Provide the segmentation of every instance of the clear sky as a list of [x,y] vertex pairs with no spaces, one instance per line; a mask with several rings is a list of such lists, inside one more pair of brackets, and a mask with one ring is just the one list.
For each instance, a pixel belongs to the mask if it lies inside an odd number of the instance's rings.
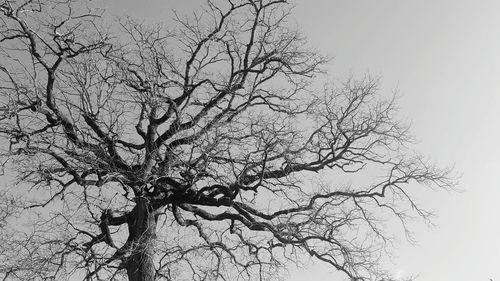
[[295,14],[304,33],[308,35],[312,43],[335,57],[330,68],[335,76],[340,76],[348,72],[381,74],[386,92],[397,87],[402,95],[400,102],[402,115],[413,121],[413,134],[420,140],[418,149],[441,164],[454,163],[457,170],[462,174],[460,188],[463,192],[456,194],[425,193],[420,200],[422,204],[436,210],[440,215],[435,221],[438,226],[430,230],[424,226],[415,228],[418,244],[410,248],[403,244],[395,252],[393,269],[408,273],[418,273],[420,281],[451,280],[458,281],[500,279],[500,243],[498,238],[500,233],[500,220],[496,219],[500,212],[498,180],[500,169],[500,19],[498,15],[500,1],[416,1],[384,0],[318,1],[299,1]]
[[[333,78],[341,78],[351,73],[360,75],[371,73],[382,77],[383,91],[389,93],[397,88],[402,97],[400,101],[401,115],[412,121],[412,132],[420,140],[417,149],[443,165],[453,164],[462,176],[459,184],[460,193],[432,192],[422,193],[419,200],[422,205],[436,211],[440,216],[434,220],[437,226],[432,228],[416,223],[414,229],[418,243],[412,246],[403,241],[395,248],[393,263],[386,265],[400,275],[419,274],[419,281],[441,281],[500,280],[500,219],[500,192],[498,180],[500,169],[500,3],[496,0],[439,0],[297,0],[294,15],[297,25],[310,39],[311,45],[334,58],[328,67]],[[187,12],[204,1],[201,0],[146,0],[142,1],[124,0],[105,0],[112,12],[153,20],[169,19],[173,8]],[[292,280],[336,280],[330,270],[319,264],[293,273]]]

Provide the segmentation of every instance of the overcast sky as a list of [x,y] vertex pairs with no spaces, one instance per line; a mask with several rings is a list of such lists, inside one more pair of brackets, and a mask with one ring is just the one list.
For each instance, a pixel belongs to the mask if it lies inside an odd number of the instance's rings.
[[498,201],[500,193],[498,176],[500,172],[500,17],[500,1],[368,1],[326,1],[300,1],[295,13],[305,34],[309,36],[313,44],[336,57],[330,68],[336,76],[346,72],[361,73],[368,72],[382,75],[385,92],[398,87],[401,94],[401,113],[413,122],[413,133],[420,141],[418,149],[441,164],[454,163],[457,170],[462,174],[459,188],[464,191],[458,194],[428,193],[420,199],[421,203],[436,210],[440,215],[436,221],[437,227],[431,230],[424,227],[416,228],[417,246],[396,248],[393,269],[402,273],[418,273],[420,281],[453,280],[458,281],[500,279],[500,243],[498,238],[500,233],[500,205]]
[[[382,91],[389,93],[397,89],[402,96],[400,100],[401,114],[413,122],[412,131],[419,141],[417,149],[443,165],[454,164],[457,171],[462,175],[459,187],[463,193],[427,192],[420,196],[421,205],[435,210],[440,216],[433,221],[438,225],[432,229],[418,223],[414,225],[417,244],[412,246],[403,241],[395,248],[393,263],[386,265],[399,275],[418,274],[420,281],[432,281],[451,280],[455,281],[500,280],[500,218],[500,191],[499,187],[500,163],[500,19],[500,1],[492,0],[470,1],[458,0],[298,0],[294,15],[298,26],[316,48],[334,58],[329,66],[332,77],[341,78],[351,73],[361,75],[368,73],[382,76]],[[105,0],[112,12],[153,20],[169,19],[172,8],[186,12],[200,4],[202,0],[173,0],[169,1],[151,0]],[[293,271],[292,280],[335,280],[332,270],[317,264],[306,270]]]

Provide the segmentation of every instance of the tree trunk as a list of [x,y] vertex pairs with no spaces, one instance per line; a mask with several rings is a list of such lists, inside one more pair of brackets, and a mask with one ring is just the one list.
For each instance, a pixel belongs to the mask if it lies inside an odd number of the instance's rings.
[[129,243],[130,255],[126,263],[126,268],[129,281],[155,281],[154,253],[156,233],[157,216],[146,198],[141,197],[137,200],[137,204],[129,215],[128,223],[129,235],[127,243]]

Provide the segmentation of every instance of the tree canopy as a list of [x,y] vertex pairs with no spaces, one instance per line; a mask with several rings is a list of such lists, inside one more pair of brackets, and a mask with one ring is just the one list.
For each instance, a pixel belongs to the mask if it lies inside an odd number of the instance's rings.
[[408,189],[423,186],[450,190],[454,183],[449,170],[436,167],[411,149],[412,138],[405,123],[397,117],[396,98],[379,95],[378,80],[368,77],[318,86],[318,78],[325,73],[328,58],[307,45],[307,38],[289,26],[291,5],[285,0],[213,0],[189,17],[174,14],[175,26],[150,25],[126,17],[111,23],[109,14],[86,1],[3,0],[0,5],[0,132],[3,166],[6,172],[16,176],[16,185],[6,191],[0,212],[0,273],[4,280],[123,280],[125,275],[130,280],[273,280],[282,275],[280,269],[291,263],[298,263],[307,256],[328,264],[351,280],[388,280],[391,275],[379,266],[385,249],[395,233],[384,226],[386,220],[398,220],[408,235],[407,222],[414,216],[428,219],[429,213],[417,205]]

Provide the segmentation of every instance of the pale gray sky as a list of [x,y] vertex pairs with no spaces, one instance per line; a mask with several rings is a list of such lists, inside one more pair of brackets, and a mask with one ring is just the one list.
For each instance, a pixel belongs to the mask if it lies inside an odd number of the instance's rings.
[[299,1],[295,14],[304,32],[315,46],[335,56],[331,69],[335,75],[342,75],[347,72],[380,74],[383,78],[384,90],[389,91],[397,87],[402,95],[400,102],[402,115],[413,121],[412,132],[420,141],[418,149],[442,164],[453,163],[462,174],[459,188],[464,191],[458,194],[438,193],[422,194],[421,203],[436,210],[440,215],[435,221],[438,227],[431,229],[422,226],[415,228],[418,245],[411,247],[403,245],[395,250],[393,270],[409,273],[418,273],[420,281],[451,280],[458,281],[500,279],[500,270],[497,265],[500,258],[500,221],[496,216],[500,211],[498,199],[500,192],[497,176],[500,171],[500,59],[500,20],[498,16],[500,1],[412,1],[390,0],[373,1],[367,0],[341,1],[314,0],[310,1]]
[[[443,165],[454,164],[458,172],[463,174],[460,185],[461,193],[423,192],[419,197],[421,204],[438,212],[437,227],[430,229],[422,224],[415,224],[417,245],[411,246],[403,241],[394,251],[394,263],[386,266],[401,274],[419,274],[419,281],[453,280],[458,281],[500,279],[500,238],[500,220],[496,218],[500,213],[500,191],[497,177],[500,173],[500,66],[500,2],[492,0],[438,0],[298,0],[294,15],[300,28],[310,39],[311,45],[334,58],[329,67],[332,77],[341,78],[351,73],[360,75],[371,73],[382,77],[383,91],[390,92],[397,88],[402,96],[400,100],[401,114],[413,122],[412,132],[420,140],[417,149]],[[187,12],[204,0],[146,0],[142,1],[124,0],[106,0],[107,5],[115,13],[154,20],[169,20],[172,8]],[[320,265],[293,273],[292,280],[335,280],[332,270]]]

